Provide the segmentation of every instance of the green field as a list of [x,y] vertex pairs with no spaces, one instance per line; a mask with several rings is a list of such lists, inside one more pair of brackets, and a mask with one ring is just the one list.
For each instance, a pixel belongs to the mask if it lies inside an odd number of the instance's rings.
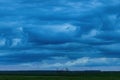
[[9,76],[11,75],[6,76],[8,75],[4,76],[6,75],[2,75],[1,77],[0,75],[0,80],[120,80],[120,76],[112,75],[114,76],[108,76],[104,75],[100,76],[93,75],[91,76],[92,75],[88,76],[90,75],[78,76],[27,76],[13,75]]
[[62,71],[63,72],[49,71],[46,72],[42,71],[25,71],[19,72],[21,71],[13,72],[8,72],[10,71],[4,72],[5,71],[1,72],[0,73],[0,80],[120,80],[120,72],[76,72],[72,71],[74,72],[70,71],[68,72]]

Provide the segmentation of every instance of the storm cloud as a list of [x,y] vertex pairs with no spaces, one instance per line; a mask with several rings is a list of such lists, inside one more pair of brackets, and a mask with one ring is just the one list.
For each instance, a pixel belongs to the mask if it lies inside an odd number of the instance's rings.
[[[80,70],[79,66],[80,67],[87,67],[86,70],[90,67],[95,67],[95,69],[100,69],[101,66],[104,66],[104,71],[108,67],[112,67],[112,66],[116,67],[120,66],[119,60],[120,56],[120,48],[119,50],[120,44],[120,10],[119,12],[120,5],[120,1],[118,0],[108,0],[110,1],[104,0],[61,0],[57,1],[53,0],[18,0],[20,1],[12,0],[1,0],[0,3],[0,61],[1,69],[26,69],[27,66],[29,70],[30,69],[47,69],[66,68],[66,67],[70,68],[74,70]],[[7,66],[12,66],[8,68],[7,67],[3,68],[2,66]],[[34,65],[37,67],[32,66]],[[112,70],[111,68],[109,69]]]

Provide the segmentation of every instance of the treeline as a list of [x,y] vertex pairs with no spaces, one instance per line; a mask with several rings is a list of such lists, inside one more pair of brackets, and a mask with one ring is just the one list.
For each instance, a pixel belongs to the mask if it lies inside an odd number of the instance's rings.
[[99,76],[106,75],[110,76],[114,74],[115,75],[119,75],[120,77],[120,71],[0,71],[0,75],[20,75],[33,76],[89,76],[94,75]]

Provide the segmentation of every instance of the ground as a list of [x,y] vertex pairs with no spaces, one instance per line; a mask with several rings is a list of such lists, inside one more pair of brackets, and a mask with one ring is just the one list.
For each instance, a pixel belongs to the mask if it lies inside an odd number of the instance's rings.
[[69,76],[71,75],[67,76],[69,75],[65,76],[67,75],[63,76],[64,75],[60,76],[40,76],[36,75],[38,76],[33,75],[35,76],[27,75],[2,75],[0,76],[0,80],[120,80],[120,73],[88,73],[84,74],[75,75],[71,76],[73,75]]

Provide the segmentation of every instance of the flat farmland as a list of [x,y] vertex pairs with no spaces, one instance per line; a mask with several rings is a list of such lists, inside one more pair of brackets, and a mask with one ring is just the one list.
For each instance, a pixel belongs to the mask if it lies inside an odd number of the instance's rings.
[[120,72],[43,72],[43,75],[42,72],[31,72],[29,73],[30,72],[25,73],[27,72],[16,72],[12,73],[14,72],[4,73],[4,72],[2,73],[1,71],[0,76],[0,80],[120,80]]

